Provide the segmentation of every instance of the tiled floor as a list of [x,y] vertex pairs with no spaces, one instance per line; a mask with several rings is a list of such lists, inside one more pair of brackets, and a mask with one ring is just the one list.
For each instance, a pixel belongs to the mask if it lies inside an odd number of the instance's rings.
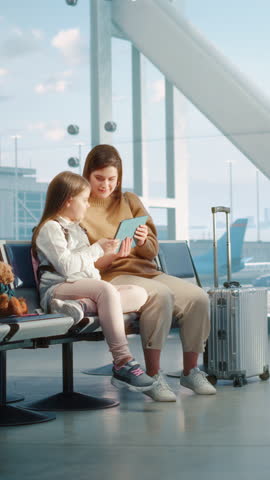
[[[155,403],[146,396],[123,391],[119,393],[110,383],[110,378],[84,375],[81,370],[91,366],[95,367],[108,362],[110,358],[104,342],[83,343],[74,345],[75,389],[85,394],[105,396],[120,400],[120,406],[106,410],[92,411],[57,412],[56,420],[36,425],[0,428],[0,478],[4,480],[27,479],[48,480],[82,480],[87,479],[138,480],[211,479],[245,479],[270,480],[270,383],[261,381],[256,377],[242,388],[234,388],[230,382],[218,382],[216,396],[205,397],[196,395],[179,385],[179,379],[167,378],[177,395],[177,402],[170,404]],[[56,346],[46,350],[24,350],[8,352],[9,392],[23,393],[27,401],[45,397],[61,390],[61,346]],[[181,365],[181,353],[177,334],[173,333],[168,340],[162,361],[164,370],[177,370]],[[131,348],[138,360],[142,360],[139,337],[129,337]]]

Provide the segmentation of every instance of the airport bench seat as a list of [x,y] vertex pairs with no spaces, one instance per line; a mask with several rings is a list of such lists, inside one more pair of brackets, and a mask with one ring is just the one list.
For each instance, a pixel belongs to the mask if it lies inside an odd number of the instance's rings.
[[[52,410],[89,409],[108,408],[120,404],[112,399],[92,397],[75,392],[73,386],[73,342],[85,340],[90,341],[104,339],[103,335],[99,328],[99,320],[97,315],[88,316],[75,325],[73,318],[54,314],[34,315],[35,310],[39,308],[39,300],[32,267],[30,242],[2,242],[0,244],[0,252],[2,260],[12,265],[15,277],[13,286],[17,296],[24,296],[28,303],[30,314],[22,317],[0,317],[0,425],[13,425],[33,423],[44,421],[54,418],[53,416],[44,415],[7,405],[6,379],[6,351],[21,348],[46,348],[51,345],[62,344],[62,365],[63,391],[51,397],[28,405],[33,410]],[[131,314],[130,319],[135,318]]]
[[[25,419],[25,412],[20,408],[6,406],[6,351],[21,348],[42,348],[57,344],[62,344],[63,392],[37,402],[33,402],[27,406],[33,410],[56,410],[109,408],[119,404],[111,399],[92,397],[75,392],[73,388],[73,342],[85,340],[89,341],[100,340],[104,338],[100,328],[98,316],[94,314],[85,318],[75,326],[72,318],[54,314],[34,316],[30,314],[23,317],[0,317],[0,425],[9,425],[31,423],[38,421],[46,421],[49,417]],[[26,297],[31,314],[40,306],[31,261],[30,242],[1,241],[0,246],[1,259],[12,265],[15,277],[14,288],[17,296]],[[159,269],[175,275],[199,283],[187,243],[183,241],[175,242],[160,242],[160,254],[156,260]],[[124,314],[127,333],[139,333],[138,313]],[[170,272],[172,264],[175,270]],[[7,416],[7,421],[2,417]]]

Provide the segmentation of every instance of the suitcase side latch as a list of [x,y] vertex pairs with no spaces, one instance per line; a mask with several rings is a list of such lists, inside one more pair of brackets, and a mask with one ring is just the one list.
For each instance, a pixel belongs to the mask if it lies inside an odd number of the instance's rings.
[[226,373],[227,369],[227,362],[220,361],[219,364],[219,371],[223,371],[223,372],[225,371]]
[[226,340],[227,337],[226,330],[223,330],[219,329],[218,332],[218,339],[221,340]]

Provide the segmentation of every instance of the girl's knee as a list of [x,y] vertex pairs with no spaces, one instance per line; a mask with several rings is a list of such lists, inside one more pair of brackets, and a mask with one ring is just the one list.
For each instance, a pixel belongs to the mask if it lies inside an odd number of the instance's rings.
[[100,283],[100,293],[103,295],[115,297],[119,297],[119,293],[116,287],[108,282],[101,280]]
[[147,292],[143,287],[135,285],[120,285],[116,287],[121,296],[122,304],[123,304],[125,309],[130,307],[131,311],[138,311],[146,302],[148,298],[148,296]]

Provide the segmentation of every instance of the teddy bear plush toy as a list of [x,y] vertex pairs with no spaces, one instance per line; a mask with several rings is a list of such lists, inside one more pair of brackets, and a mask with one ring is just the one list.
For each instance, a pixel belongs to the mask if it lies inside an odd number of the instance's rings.
[[28,312],[27,304],[24,298],[16,298],[12,289],[11,289],[9,284],[14,281],[14,277],[11,266],[1,261],[0,262],[0,316],[8,316],[12,315],[21,316]]

